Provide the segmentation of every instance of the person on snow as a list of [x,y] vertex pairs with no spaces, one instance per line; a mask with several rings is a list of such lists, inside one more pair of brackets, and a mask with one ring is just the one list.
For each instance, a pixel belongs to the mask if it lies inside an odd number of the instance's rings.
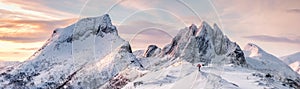
[[202,71],[200,69],[202,66],[202,64],[198,64],[197,66],[199,71]]

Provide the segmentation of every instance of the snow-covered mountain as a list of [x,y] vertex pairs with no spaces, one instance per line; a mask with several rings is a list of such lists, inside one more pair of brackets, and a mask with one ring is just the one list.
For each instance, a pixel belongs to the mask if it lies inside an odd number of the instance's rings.
[[[2,73],[0,77],[0,82],[1,88],[11,88],[15,89],[24,88],[57,88],[66,87],[66,85],[71,84],[74,86],[80,86],[80,84],[91,84],[96,82],[94,81],[85,81],[86,79],[93,78],[92,80],[98,79],[97,81],[106,82],[120,71],[119,67],[126,68],[134,58],[126,58],[129,57],[133,57],[129,44],[124,40],[118,36],[117,32],[116,27],[111,24],[111,21],[108,15],[104,15],[99,17],[85,18],[80,20],[76,23],[72,25],[62,29],[58,29],[54,30],[53,34],[43,47],[38,51],[28,60],[24,62],[17,66],[12,67],[7,70],[2,70]],[[97,83],[93,85],[88,86],[91,88],[99,86],[104,83]],[[118,66],[111,66],[116,65]]]
[[290,78],[292,80],[296,80],[293,82],[299,81],[299,74],[295,73],[292,69],[278,58],[266,52],[262,49],[256,45],[252,43],[249,43],[245,46],[244,51],[246,58],[247,62],[250,66],[251,68],[267,74],[272,74],[275,78],[284,82],[290,82]]
[[[286,65],[277,58],[272,55],[265,52],[257,46],[253,44],[248,44],[245,48],[246,56],[238,45],[227,38],[215,24],[213,29],[205,22],[203,22],[201,27],[198,28],[194,25],[183,29],[173,38],[172,42],[161,49],[154,45],[150,45],[143,55],[143,57],[139,56],[140,63],[148,70],[153,70],[143,74],[144,76],[138,78],[133,81],[128,83],[124,88],[127,89],[135,88],[140,89],[184,89],[188,88],[193,89],[241,89],[252,89],[275,88],[283,89],[288,88],[299,88],[299,75],[294,72]],[[206,64],[206,66],[202,67],[200,73],[195,64]],[[276,69],[277,67],[281,68]]]
[[281,57],[280,59],[287,64],[295,71],[300,74],[300,52],[299,52],[289,55]]
[[[129,43],[118,36],[117,28],[112,24],[108,14],[102,16],[82,19],[68,27],[54,30],[53,34],[43,47],[36,52],[32,57],[26,61],[14,66],[6,67],[0,71],[0,88],[11,89],[27,89],[46,88],[97,89],[118,89],[122,88],[127,89],[184,89],[188,88],[197,89],[253,89],[274,88],[285,89],[292,88],[299,89],[299,75],[291,70],[287,65],[273,56],[265,52],[257,46],[253,44],[248,44],[243,52],[238,44],[229,40],[227,36],[223,34],[219,28],[215,23],[212,28],[208,23],[204,22],[198,27],[194,24],[188,27],[181,29],[169,44],[162,48],[150,44],[147,49],[133,52],[132,51]],[[202,68],[198,70],[197,64],[203,64]]]

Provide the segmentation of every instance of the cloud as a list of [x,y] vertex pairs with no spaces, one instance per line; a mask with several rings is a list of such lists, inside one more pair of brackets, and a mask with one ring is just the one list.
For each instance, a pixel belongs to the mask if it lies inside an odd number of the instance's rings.
[[130,44],[131,44],[133,50],[142,49],[146,49],[148,45],[157,45],[159,47],[163,47],[167,44],[171,42],[172,38],[172,36],[165,32],[159,29],[153,28],[147,28],[149,29],[145,29],[145,31],[143,31],[137,34],[130,40]]
[[76,21],[76,19],[55,20],[50,21],[42,20],[10,20],[0,19],[0,22],[5,22],[1,25],[0,26],[0,40],[13,42],[20,43],[26,43],[43,41],[47,39],[51,34],[54,29],[57,28],[66,26]]
[[133,21],[125,22],[124,24],[120,24],[117,28],[120,34],[120,36],[126,40],[130,41],[131,47],[132,45],[133,50],[142,49],[146,49],[148,45],[153,44],[157,45],[161,47],[165,45],[171,41],[172,37],[173,34],[174,36],[176,32],[177,34],[178,29],[175,27],[168,25],[156,22],[156,23],[150,21],[146,21],[140,20],[138,21]]
[[47,25],[60,26],[67,24],[71,24],[69,23],[74,22],[78,19],[74,18],[73,18],[71,19],[55,20],[20,20],[4,19],[0,19],[0,21],[5,23],[20,24],[28,24],[39,25],[43,26]]
[[72,19],[55,20],[18,20],[4,19],[0,19],[0,22],[3,22],[4,24],[5,25],[0,25],[0,27],[13,28],[20,27],[20,24],[25,25],[39,26],[37,27],[39,28],[44,28],[39,30],[49,30],[47,29],[53,30],[53,28],[55,28],[65,26],[68,24],[75,22],[77,20],[76,18],[72,18]]
[[177,30],[175,26],[165,25],[167,24],[157,23],[159,22],[155,23],[150,21],[145,21],[139,20],[141,21],[131,21],[124,24],[119,25],[118,28],[119,32],[122,34],[131,34],[132,36],[137,33],[143,30],[149,30],[149,28],[153,28],[157,29],[162,30],[172,35],[174,35],[174,31],[175,33],[178,29]]
[[246,38],[260,41],[271,42],[282,42],[287,43],[300,44],[300,40],[299,37],[295,39],[284,37],[279,37],[264,35],[254,35],[252,36],[247,36],[243,37]]
[[30,14],[31,13],[24,13],[16,11],[12,11],[4,9],[0,9],[0,18],[3,19],[32,19],[41,18],[45,18],[43,16]]
[[296,13],[300,13],[300,9],[299,8],[295,8],[293,9],[288,9],[287,12]]
[[[299,30],[300,26],[299,24],[300,14],[290,12],[287,10],[294,11],[289,9],[294,8],[300,8],[299,6],[300,0],[291,0],[287,1],[277,0],[250,0],[252,1],[246,0],[212,0],[220,16],[223,26],[223,32],[231,38],[231,40],[236,41],[240,45],[246,45],[248,42],[257,41],[253,43],[258,43],[267,51],[274,53],[274,55],[280,56],[286,53],[291,53],[299,50],[300,45],[296,42],[290,40],[296,40],[289,37],[295,37],[300,34]],[[262,37],[263,36],[254,37],[258,39],[251,38],[247,38],[244,36],[255,36],[265,34],[271,37]],[[273,37],[278,37],[282,40],[275,40],[280,42],[274,42],[274,39],[270,38]],[[282,47],[282,45],[288,45],[289,48],[285,47]],[[290,41],[285,41],[289,39]]]
[[5,25],[0,25],[0,28],[10,28],[17,27],[15,25],[11,24],[3,24]]
[[25,51],[30,50],[36,50],[40,48],[18,48],[18,50],[27,50]]
[[29,56],[27,56],[32,54],[32,52],[24,52],[10,51],[1,51],[0,54],[0,61],[22,61],[26,60]]
[[120,2],[120,6],[121,5],[127,8],[135,9],[139,9],[140,10],[152,7],[158,4],[159,2],[159,0],[152,0],[151,2],[147,0],[123,0]]
[[5,41],[10,41],[20,43],[25,43],[38,42],[43,41],[48,38],[45,37],[43,36],[27,37],[16,37],[2,36],[1,38],[0,36],[0,40]]
[[56,1],[48,2],[50,1],[36,0],[28,0],[25,2],[26,1],[12,0],[2,0],[0,3],[0,4],[5,5],[4,8],[5,9],[8,11],[14,12],[15,13],[19,13],[26,14],[33,17],[38,17],[40,19],[62,19],[68,17],[75,17],[76,15],[69,13],[65,11],[57,10],[59,9],[54,9],[54,6],[50,6],[45,4],[48,3],[61,3],[58,5],[66,4],[66,2]]
[[7,14],[16,14],[13,12],[8,10],[2,9],[0,9],[0,12],[2,15]]
[[[215,23],[214,18],[215,20],[216,14],[212,15],[211,12],[213,12],[212,6],[206,5],[210,3],[204,0],[193,1],[171,0],[150,0],[152,1],[146,0],[123,0],[120,4],[121,6],[133,10],[128,10],[128,12],[134,13],[132,12],[137,11],[140,13],[136,13],[134,14],[146,13],[147,15],[151,15],[156,17],[161,18],[162,21],[161,22],[165,21],[174,20],[174,19],[177,20],[176,23],[182,23],[186,26],[190,25],[191,24],[199,24],[203,21],[201,20],[206,20],[208,23],[208,20],[214,23]],[[145,14],[144,17],[142,18],[145,18]],[[126,12],[125,15],[127,14]],[[152,19],[147,19],[150,20]]]

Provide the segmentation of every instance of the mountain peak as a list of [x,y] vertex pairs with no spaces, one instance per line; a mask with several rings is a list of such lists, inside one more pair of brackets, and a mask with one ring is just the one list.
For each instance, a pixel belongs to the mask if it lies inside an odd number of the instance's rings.
[[264,52],[260,47],[253,43],[249,43],[244,47],[244,51],[248,52],[249,53],[245,55],[249,55],[249,57],[261,56],[261,53]]
[[216,56],[225,55],[228,57],[226,61],[227,63],[231,63],[239,65],[241,65],[245,64],[244,56],[238,45],[233,42],[232,42],[225,36],[217,25],[216,26],[215,24],[213,29],[207,22],[203,21],[201,26],[198,29],[193,23],[190,27],[180,30],[180,31],[173,39],[171,43],[165,46],[162,51],[163,55],[170,55],[174,57],[175,58],[179,57],[180,58],[185,59],[189,62],[195,63],[198,62],[203,62],[208,63],[212,61]]
[[103,22],[109,25],[112,25],[110,16],[108,14],[104,14],[102,17],[102,22]]
[[73,25],[76,26],[72,29],[73,31],[73,38],[78,39],[84,37],[83,39],[92,35],[91,34],[99,36],[104,38],[105,34],[111,34],[118,35],[116,26],[112,25],[111,20],[108,14],[106,14],[101,16],[96,17],[92,17],[84,18],[80,20],[76,23]]

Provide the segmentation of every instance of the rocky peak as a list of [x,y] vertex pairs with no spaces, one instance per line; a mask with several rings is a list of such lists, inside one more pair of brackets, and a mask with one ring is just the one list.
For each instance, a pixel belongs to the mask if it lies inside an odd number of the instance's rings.
[[197,26],[195,24],[191,24],[193,25],[189,26],[189,30],[193,31],[192,32],[192,35],[195,36],[197,34],[198,30]]
[[193,24],[189,27],[181,30],[180,31],[173,39],[171,43],[164,47],[163,50],[164,55],[171,55],[175,58],[180,57],[183,59],[185,59],[190,62],[211,62],[216,56],[225,55],[228,57],[224,59],[229,63],[231,63],[239,65],[241,64],[245,64],[245,59],[242,51],[239,46],[235,43],[230,41],[227,36],[225,36],[218,26],[215,23],[213,29],[208,23],[204,22],[203,22],[200,28],[197,28],[197,26]]
[[155,45],[149,45],[145,53],[144,54],[145,57],[150,57],[155,56],[159,54],[158,52],[162,51],[161,50],[160,48]]
[[119,52],[125,52],[132,53],[132,50],[130,45],[129,42],[124,42],[124,44],[120,47]]
[[116,32],[117,31],[115,26],[113,24],[112,26],[111,20],[108,14],[104,14],[106,15],[103,15],[102,20],[103,23],[99,25],[97,32],[98,34],[100,30],[101,31],[105,33],[109,33]]
[[115,26],[113,24],[112,26],[111,20],[108,14],[105,14],[105,15],[97,17],[94,17],[84,18],[80,20],[76,23],[74,25],[73,33],[73,37],[75,40],[82,39],[83,39],[92,35],[97,35],[99,37],[103,37],[107,34],[113,34],[117,36],[118,36],[117,30]]

